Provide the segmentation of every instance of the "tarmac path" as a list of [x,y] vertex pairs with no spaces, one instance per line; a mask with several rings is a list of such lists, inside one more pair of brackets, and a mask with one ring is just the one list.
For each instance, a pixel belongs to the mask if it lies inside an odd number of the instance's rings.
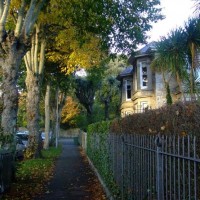
[[36,200],[58,200],[62,199],[69,200],[106,200],[105,194],[96,176],[90,166],[82,150],[78,146],[74,144],[73,139],[62,139],[59,141],[62,145],[63,149],[62,153],[56,162],[55,172],[53,178],[48,184],[46,188],[46,192],[41,196],[34,199]]

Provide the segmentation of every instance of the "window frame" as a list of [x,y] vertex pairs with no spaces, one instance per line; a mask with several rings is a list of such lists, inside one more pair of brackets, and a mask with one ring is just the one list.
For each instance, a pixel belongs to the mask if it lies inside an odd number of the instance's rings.
[[[132,94],[132,81],[133,80],[129,79],[124,80],[127,81],[125,83],[125,87],[126,99],[127,101],[131,100]],[[128,97],[129,95],[128,96],[128,91],[130,91],[130,98]],[[128,89],[128,86],[130,86],[130,89]],[[129,81],[130,84],[128,84]]]
[[[140,85],[141,89],[147,89],[148,87],[148,71],[147,62],[145,61],[141,61],[140,64]],[[146,76],[146,85],[143,85],[145,82],[144,83],[143,78]],[[144,66],[146,68],[146,72],[144,74],[143,70]]]

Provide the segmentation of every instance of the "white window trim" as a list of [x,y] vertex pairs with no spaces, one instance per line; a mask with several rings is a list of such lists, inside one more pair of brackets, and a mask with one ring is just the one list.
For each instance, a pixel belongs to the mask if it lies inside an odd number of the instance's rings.
[[[143,74],[142,69],[143,63],[147,63],[143,61],[141,61],[140,64],[140,85],[141,89],[147,89],[148,87],[148,85],[144,86],[143,85],[143,81],[142,76]],[[148,81],[148,67],[147,69],[147,79]],[[147,83],[148,83],[149,82],[147,82]]]
[[[125,89],[126,97],[126,101],[130,101],[131,100],[131,96],[129,99],[128,97],[127,88],[127,84],[128,86],[127,82],[130,82],[131,90],[131,94],[132,92],[132,86],[131,81],[133,80],[130,79],[126,79],[128,80],[124,80],[126,81],[125,84]],[[132,97],[132,94],[131,95]]]
[[133,111],[128,110],[126,111],[125,112],[125,116],[128,116],[133,114]]
[[149,107],[148,101],[141,101],[140,104],[141,109],[143,109],[143,110],[148,107]]

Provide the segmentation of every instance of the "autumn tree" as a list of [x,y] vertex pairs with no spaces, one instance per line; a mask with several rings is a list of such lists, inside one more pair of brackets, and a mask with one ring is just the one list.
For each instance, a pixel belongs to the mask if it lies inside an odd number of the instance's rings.
[[76,123],[75,118],[80,114],[80,110],[79,105],[74,99],[72,96],[67,96],[66,102],[63,108],[62,113],[62,117],[61,119],[63,124],[67,124],[66,123],[70,126],[76,126]]

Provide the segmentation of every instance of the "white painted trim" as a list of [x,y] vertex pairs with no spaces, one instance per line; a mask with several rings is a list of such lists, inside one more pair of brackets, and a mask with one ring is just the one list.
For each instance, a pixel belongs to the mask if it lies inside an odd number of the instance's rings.
[[[143,67],[142,63],[147,63],[145,61],[142,61],[139,63],[140,67],[140,85],[141,89],[147,89],[148,87],[148,85],[147,86],[143,86],[143,81],[142,76],[143,74],[142,69],[142,65]],[[148,79],[148,68],[146,65],[147,69],[147,81]],[[146,83],[148,84],[148,82]]]

